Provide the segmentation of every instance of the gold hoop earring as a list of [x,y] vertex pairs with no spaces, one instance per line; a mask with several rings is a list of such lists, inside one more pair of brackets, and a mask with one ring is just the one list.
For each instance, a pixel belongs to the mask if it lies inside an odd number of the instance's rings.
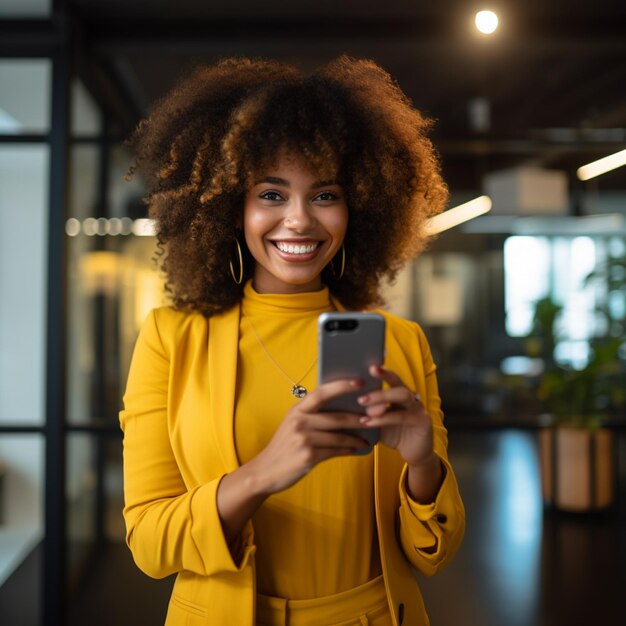
[[239,265],[239,269],[238,276],[236,275],[232,259],[229,259],[229,266],[231,275],[234,281],[238,285],[242,283],[243,277],[243,260],[241,248],[237,238],[234,239],[237,249]]
[[333,275],[338,281],[343,277],[345,269],[346,258],[345,251],[345,247],[342,243],[341,252],[341,268],[338,276],[335,270],[334,263],[334,259],[332,260],[330,265],[331,267],[331,271]]

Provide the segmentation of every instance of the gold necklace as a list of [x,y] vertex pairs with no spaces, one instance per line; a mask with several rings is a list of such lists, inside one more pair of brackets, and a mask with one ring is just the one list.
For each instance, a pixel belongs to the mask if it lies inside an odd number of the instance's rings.
[[300,382],[307,376],[317,361],[317,355],[304,374],[297,380],[292,379],[282,367],[278,363],[266,348],[259,335],[252,321],[249,317],[245,316],[260,346],[268,358],[273,364],[292,384],[292,386],[290,390],[293,396],[297,398],[302,398],[307,395],[308,391]]

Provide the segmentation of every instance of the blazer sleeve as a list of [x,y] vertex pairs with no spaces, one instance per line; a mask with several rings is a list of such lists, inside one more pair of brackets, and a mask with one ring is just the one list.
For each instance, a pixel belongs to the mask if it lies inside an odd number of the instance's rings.
[[247,564],[250,555],[253,551],[251,527],[246,528],[242,537],[241,559],[237,564],[233,559],[223,533],[216,502],[216,495],[221,476],[205,484],[188,488],[182,476],[170,441],[168,422],[168,390],[171,384],[172,371],[170,354],[164,345],[159,328],[158,317],[166,310],[156,309],[149,314],[142,327],[135,348],[131,364],[120,422],[124,435],[124,516],[127,530],[126,541],[139,568],[151,577],[160,578],[185,570],[202,575],[241,571]]
[[465,512],[454,473],[447,456],[447,432],[444,426],[440,399],[436,377],[436,368],[426,339],[422,331],[418,327],[418,340],[424,368],[427,409],[433,423],[434,450],[441,460],[444,470],[444,478],[434,502],[427,504],[421,504],[412,500],[406,491],[407,467],[405,463],[400,479],[399,487],[400,493],[399,528],[400,542],[404,553],[414,567],[425,575],[434,575],[449,562],[461,544],[465,527]]

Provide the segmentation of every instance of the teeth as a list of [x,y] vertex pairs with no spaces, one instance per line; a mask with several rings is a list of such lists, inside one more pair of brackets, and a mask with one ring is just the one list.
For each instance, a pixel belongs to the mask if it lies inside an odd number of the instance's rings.
[[280,242],[276,242],[276,246],[280,251],[289,253],[294,254],[305,254],[313,252],[318,246],[318,243],[302,245]]

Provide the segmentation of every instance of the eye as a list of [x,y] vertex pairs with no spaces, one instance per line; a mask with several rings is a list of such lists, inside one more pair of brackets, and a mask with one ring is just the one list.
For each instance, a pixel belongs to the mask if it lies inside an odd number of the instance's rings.
[[326,202],[337,200],[339,197],[336,193],[329,191],[325,191],[323,192],[322,192],[316,196],[315,200]]
[[282,197],[278,192],[270,190],[267,190],[258,195],[261,199],[271,201],[279,201],[283,199]]

